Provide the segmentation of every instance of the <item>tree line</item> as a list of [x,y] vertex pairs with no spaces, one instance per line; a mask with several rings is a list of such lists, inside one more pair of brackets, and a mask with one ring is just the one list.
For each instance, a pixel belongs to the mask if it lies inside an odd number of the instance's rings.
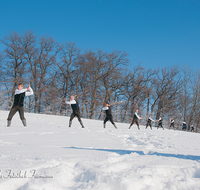
[[[115,103],[112,108],[115,121],[129,123],[132,119],[135,109],[139,109],[140,114],[147,119],[150,113],[157,120],[161,115],[164,120],[164,126],[168,127],[171,116],[175,119],[175,125],[177,129],[181,129],[182,122],[185,121],[189,124],[194,124],[198,133],[200,126],[200,110],[198,109],[200,104],[200,71],[193,71],[189,68],[176,66],[163,68],[158,68],[154,70],[149,68],[143,68],[140,64],[136,65],[131,64],[129,60],[127,52],[119,51],[105,52],[99,49],[93,50],[81,50],[75,43],[67,42],[61,44],[57,42],[51,37],[47,36],[37,37],[33,31],[28,31],[23,34],[17,32],[13,32],[1,39],[1,43],[6,47],[0,52],[0,81],[1,85],[0,92],[1,96],[0,101],[0,106],[2,110],[9,110],[13,103],[14,93],[18,83],[30,84],[34,91],[34,96],[26,99],[25,110],[29,112],[70,116],[70,108],[64,103],[72,95],[76,95],[81,109],[81,116],[85,118],[102,120],[104,116],[101,108],[105,102]],[[144,125],[147,120],[142,120]]]

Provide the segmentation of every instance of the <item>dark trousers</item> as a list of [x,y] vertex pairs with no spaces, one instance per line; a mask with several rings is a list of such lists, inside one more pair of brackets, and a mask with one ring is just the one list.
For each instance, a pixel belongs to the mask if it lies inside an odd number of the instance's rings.
[[81,122],[80,113],[78,112],[74,112],[71,114],[70,121],[71,121],[75,118],[73,117],[77,117],[79,122]]
[[158,123],[158,124],[157,128],[162,127],[164,129],[162,125],[162,123]]
[[11,121],[13,117],[16,113],[17,112],[19,112],[19,115],[21,120],[25,120],[24,113],[24,107],[21,107],[17,105],[18,106],[13,106],[11,109],[7,119],[9,121]]
[[149,122],[147,122],[146,126],[146,130],[149,125],[152,130],[152,124]]
[[133,124],[134,124],[135,122],[138,127],[139,130],[139,126],[138,119],[134,118],[133,119],[129,128],[130,129]]
[[183,125],[182,130],[187,130],[187,128],[188,127],[184,126]]
[[113,117],[111,116],[106,116],[106,118],[104,120],[104,124],[106,124],[106,122],[110,120],[110,122],[114,125]]
[[170,125],[170,129],[172,126],[174,130],[174,123],[171,123]]
[[75,117],[77,117],[79,122],[80,122],[81,126],[83,127],[81,128],[84,128],[80,115],[80,113],[78,112],[73,112],[71,115],[69,123],[69,127],[71,127],[72,121],[74,118]]

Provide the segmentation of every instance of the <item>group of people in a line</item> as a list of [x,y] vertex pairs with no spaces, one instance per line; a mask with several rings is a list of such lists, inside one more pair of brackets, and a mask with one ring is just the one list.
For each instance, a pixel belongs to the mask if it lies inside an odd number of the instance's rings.
[[[14,99],[13,105],[9,113],[7,120],[7,127],[11,127],[11,121],[16,112],[19,112],[20,118],[21,119],[24,126],[25,127],[27,127],[27,123],[25,118],[24,115],[24,100],[25,96],[29,96],[34,94],[32,89],[29,84],[27,89],[23,89],[25,88],[21,82],[19,85],[18,83],[18,88],[15,90]],[[77,101],[76,101],[74,96],[70,96],[70,101],[65,101],[66,104],[71,105],[72,111],[72,113],[69,122],[69,127],[71,127],[73,118],[77,117],[83,129],[84,127],[84,126],[80,116],[80,109]],[[102,110],[105,111],[106,115],[103,124],[104,129],[106,126],[106,121],[110,121],[117,130],[116,124],[114,123],[112,114],[111,109],[111,104],[110,106],[108,102],[103,106]],[[163,125],[162,124],[162,120],[161,115],[158,120],[153,120],[150,114],[146,124],[146,128],[147,130],[148,126],[152,129],[152,122],[158,122],[157,129],[160,127],[164,129]],[[144,118],[139,117],[138,113],[138,109],[137,108],[134,114],[133,119],[129,127],[129,130],[134,123],[137,125],[139,131],[140,129],[139,124],[139,120],[144,119]],[[174,130],[174,120],[172,117],[170,120],[170,126],[169,128],[173,127]],[[186,130],[187,126],[185,122],[183,122],[182,127],[183,125],[182,130]],[[192,124],[191,129],[194,132],[194,128]]]

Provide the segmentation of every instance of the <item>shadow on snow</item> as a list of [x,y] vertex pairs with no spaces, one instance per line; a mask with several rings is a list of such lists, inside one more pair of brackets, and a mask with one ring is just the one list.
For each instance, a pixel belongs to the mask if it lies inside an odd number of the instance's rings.
[[136,151],[126,150],[110,149],[104,149],[90,148],[74,147],[62,147],[68,149],[86,150],[102,151],[116,153],[120,155],[124,155],[134,153],[136,153],[140,155],[153,155],[165,157],[169,157],[181,159],[196,160],[200,160],[200,156],[192,155],[175,154],[165,153],[160,153],[152,151],[147,152],[149,153],[145,153],[142,151]]

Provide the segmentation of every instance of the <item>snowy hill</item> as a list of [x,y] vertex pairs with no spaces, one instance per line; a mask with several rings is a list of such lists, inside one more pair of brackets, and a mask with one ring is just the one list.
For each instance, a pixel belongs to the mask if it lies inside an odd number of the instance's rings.
[[18,115],[15,115],[10,128],[6,128],[6,120],[8,112],[4,111],[0,111],[0,125],[1,129],[0,138],[0,166],[1,171],[0,178],[0,190],[76,190],[80,189],[89,190],[189,190],[195,190],[200,189],[200,135],[195,133],[191,133],[179,131],[156,129],[151,130],[141,126],[140,132],[134,124],[130,130],[128,124],[116,123],[118,129],[114,128],[111,123],[107,123],[106,129],[103,129],[102,121],[82,119],[86,129],[82,129],[76,118],[73,120],[72,127],[68,128],[69,117],[32,114],[24,113],[28,124],[27,128],[23,127]]

